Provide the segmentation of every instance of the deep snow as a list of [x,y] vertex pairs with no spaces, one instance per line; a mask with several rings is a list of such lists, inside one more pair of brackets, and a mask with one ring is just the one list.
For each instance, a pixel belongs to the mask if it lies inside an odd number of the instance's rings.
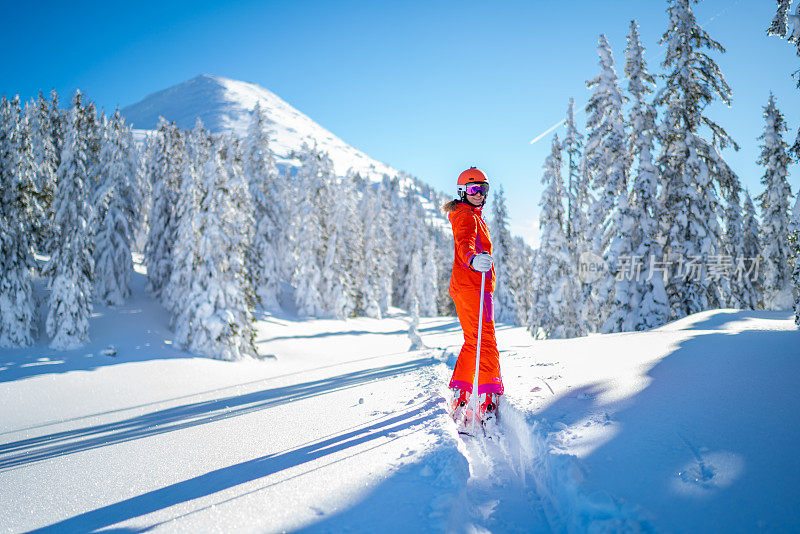
[[137,273],[133,297],[127,306],[94,310],[91,346],[63,353],[47,350],[45,339],[30,349],[0,351],[0,527],[7,532],[97,530],[186,532],[373,531],[538,532],[630,531],[719,532],[791,531],[800,529],[800,461],[797,456],[800,364],[800,336],[788,312],[708,311],[645,333],[598,335],[572,340],[533,341],[524,329],[500,325],[498,333],[506,389],[499,442],[459,437],[446,412],[446,382],[460,343],[460,330],[454,318],[422,318],[419,331],[429,349],[408,352],[408,317],[398,310],[387,319],[305,320],[263,312],[257,317],[260,360],[231,363],[193,357],[172,347],[166,313],[142,293],[143,275]]

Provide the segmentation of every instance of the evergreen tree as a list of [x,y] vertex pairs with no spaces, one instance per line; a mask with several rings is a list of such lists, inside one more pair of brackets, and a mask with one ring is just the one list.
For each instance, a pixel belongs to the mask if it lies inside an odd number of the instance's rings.
[[94,269],[92,244],[88,231],[92,213],[89,201],[91,189],[88,172],[91,164],[87,133],[87,110],[80,92],[76,92],[68,115],[63,148],[57,173],[57,183],[53,205],[54,209],[53,248],[47,268],[51,290],[46,328],[48,336],[52,337],[50,347],[56,350],[67,350],[77,348],[88,342],[88,321],[91,311],[92,282]]
[[765,189],[757,198],[760,203],[762,224],[761,243],[761,251],[763,258],[764,286],[764,304],[767,309],[786,309],[791,307],[793,302],[792,267],[790,262],[789,233],[791,189],[788,182],[788,166],[791,162],[788,152],[788,145],[782,140],[782,132],[788,130],[783,116],[777,107],[774,96],[771,94],[764,112],[766,125],[763,134],[758,138],[763,140],[761,153],[757,163],[766,167],[765,173],[761,181]]
[[[355,308],[355,290],[352,278],[353,269],[357,258],[352,254],[358,247],[356,231],[356,217],[355,205],[356,197],[353,176],[336,177],[331,175],[328,180],[333,185],[325,192],[328,202],[320,202],[318,209],[322,217],[322,250],[320,267],[322,278],[322,293],[325,310],[337,319],[343,319],[352,315]],[[331,190],[336,193],[331,195]]]
[[330,187],[333,173],[330,159],[313,148],[305,146],[300,154],[301,164],[294,179],[294,190],[297,191],[293,208],[292,235],[292,244],[294,251],[294,270],[292,281],[295,288],[295,302],[299,316],[323,316],[326,311],[321,291],[322,277],[320,262],[323,252],[323,223],[319,205]]
[[393,260],[392,251],[386,245],[391,242],[389,212],[383,209],[381,192],[368,185],[360,200],[359,215],[359,235],[362,236],[360,248],[355,257],[361,259],[356,263],[354,281],[356,285],[357,304],[356,313],[379,319],[387,312],[391,302],[392,268]]
[[[794,15],[788,15],[789,8],[792,0],[777,0],[777,7],[776,14],[771,22],[771,24],[767,30],[767,34],[787,39],[790,43],[794,44],[797,50],[797,55],[800,56],[800,4],[798,4]],[[791,32],[788,31],[788,22],[791,21],[793,27]],[[800,78],[797,83],[800,84]]]
[[588,134],[585,155],[590,171],[590,186],[598,192],[597,200],[592,207],[591,227],[593,231],[592,249],[601,254],[606,248],[614,231],[609,226],[613,224],[619,203],[627,196],[627,177],[630,167],[625,146],[625,123],[622,115],[623,95],[618,85],[611,48],[605,36],[601,34],[598,43],[600,74],[587,82],[587,86],[594,89],[586,107]]
[[134,247],[137,253],[145,257],[146,245],[150,230],[150,220],[153,204],[153,184],[151,180],[155,174],[153,170],[156,150],[157,132],[150,132],[145,135],[143,140],[137,146],[137,180],[139,187],[141,203],[134,232]]
[[35,306],[31,286],[32,250],[31,231],[33,218],[37,213],[34,159],[27,122],[20,114],[18,97],[9,102],[4,95],[0,100],[0,347],[6,348],[27,346],[31,344]]
[[565,121],[565,137],[562,145],[566,158],[568,176],[566,193],[568,206],[567,213],[567,237],[572,243],[576,243],[575,250],[582,250],[585,243],[576,244],[584,239],[588,226],[586,209],[588,183],[584,180],[585,174],[582,170],[581,162],[584,136],[577,129],[574,117],[574,98],[570,98]]
[[656,197],[657,171],[653,165],[652,156],[656,111],[647,98],[654,90],[655,82],[653,76],[647,72],[644,56],[644,48],[640,43],[637,21],[631,21],[626,51],[625,72],[628,78],[628,89],[633,101],[629,120],[630,130],[626,147],[631,161],[635,160],[637,164],[633,176],[633,182],[628,201],[621,204],[621,224],[612,243],[614,264],[610,270],[616,274],[613,312],[604,325],[603,331],[611,332],[649,329],[663,324],[669,316],[663,274],[655,270],[662,258],[662,252],[659,244]]
[[[718,191],[734,191],[739,187],[737,178],[718,151],[729,145],[739,149],[724,129],[702,114],[703,109],[717,98],[730,105],[731,91],[717,65],[703,49],[724,52],[722,45],[712,39],[697,23],[688,0],[670,0],[669,12],[670,24],[661,41],[668,46],[663,66],[670,72],[666,75],[666,85],[657,95],[655,104],[666,107],[664,120],[658,131],[662,152],[658,161],[661,172],[661,219],[666,253],[677,269],[669,279],[666,287],[670,305],[670,317],[674,319],[721,305],[721,295],[718,285],[709,277],[703,276],[700,269],[708,258],[716,257],[724,251],[720,216],[723,212]],[[706,140],[699,133],[701,127],[709,128],[712,136],[711,142]]]
[[[513,237],[512,242],[512,252],[511,257],[515,259],[506,269],[509,290],[514,300],[514,307],[516,311],[513,324],[520,325],[527,325],[529,321],[529,312],[533,307],[532,295],[534,280],[537,276],[535,270],[535,251],[525,243],[522,237]],[[576,291],[580,292],[580,287],[576,285]]]
[[422,250],[422,276],[421,287],[418,300],[420,316],[431,317],[438,315],[438,308],[437,304],[438,296],[438,265],[439,261],[437,251],[433,241],[429,241]]
[[28,125],[36,175],[35,183],[37,211],[33,216],[31,231],[33,235],[34,246],[37,251],[45,253],[49,250],[47,244],[50,238],[50,222],[53,216],[53,209],[52,205],[55,186],[55,179],[58,159],[53,138],[52,124],[49,105],[43,94],[39,93],[37,100],[30,103],[25,107],[25,114]]
[[501,184],[494,195],[492,206],[491,230],[494,262],[496,276],[496,280],[493,303],[496,322],[504,322],[515,324],[518,316],[517,303],[510,284],[510,274],[514,269],[514,249],[510,232],[508,228],[508,217],[503,186]]
[[789,229],[790,235],[790,243],[792,244],[793,262],[793,269],[792,276],[794,287],[794,301],[795,323],[800,325],[800,193],[796,198]]
[[565,214],[564,203],[565,192],[561,172],[561,149],[557,135],[553,139],[551,154],[546,159],[542,181],[545,187],[540,204],[541,208],[540,217],[541,240],[534,270],[539,276],[538,282],[533,289],[533,307],[529,315],[529,329],[535,337],[560,338],[573,337],[580,334],[575,307],[577,300],[576,275],[574,265],[566,239],[564,227]]
[[425,246],[431,239],[429,229],[425,222],[425,211],[416,193],[407,192],[405,196],[399,198],[395,197],[395,203],[392,234],[404,236],[404,247],[398,250],[394,271],[393,292],[393,300],[396,306],[406,310],[410,310],[415,296],[408,283],[408,279],[410,268],[410,262],[414,252],[424,250]]
[[53,89],[50,94],[49,112],[50,122],[50,129],[52,141],[55,152],[55,166],[56,170],[60,164],[60,159],[65,141],[65,132],[67,125],[68,117],[66,111],[62,111],[59,107],[59,98],[57,92]]
[[[180,180],[181,188],[174,214],[177,224],[177,232],[171,255],[170,279],[164,288],[164,303],[172,315],[172,329],[177,332],[186,326],[179,323],[185,318],[184,313],[189,310],[193,293],[193,280],[196,275],[195,257],[198,249],[198,225],[201,220],[201,201],[206,197],[204,168],[220,149],[205,128],[199,118],[193,130],[186,133],[184,146],[182,175]],[[180,339],[188,339],[188,332]]]
[[280,179],[270,147],[266,116],[258,103],[253,111],[248,133],[243,144],[243,160],[244,174],[248,181],[254,208],[255,228],[249,260],[257,295],[262,305],[268,308],[275,308],[278,304],[279,286],[284,268],[280,260],[285,256],[287,246],[285,232],[286,222],[288,218],[285,182]]
[[411,345],[410,350],[418,350],[425,347],[418,333],[419,317],[419,296],[422,290],[423,284],[423,270],[420,249],[413,252],[411,260],[409,264],[408,280],[409,292],[411,296],[411,303],[408,309],[411,317],[411,322],[409,330],[409,337],[411,341]]
[[726,212],[725,255],[719,257],[719,265],[710,264],[719,272],[720,286],[724,293],[723,304],[735,308],[752,310],[759,306],[758,300],[761,293],[761,270],[752,262],[759,261],[758,225],[755,215],[755,209],[748,192],[745,196],[744,216],[740,206],[739,191],[733,190],[727,200]]
[[235,157],[230,146],[210,157],[203,167],[202,197],[194,217],[194,241],[191,253],[194,268],[191,274],[190,288],[185,297],[186,306],[179,311],[175,324],[176,341],[187,350],[220,359],[233,360],[255,355],[252,309],[252,300],[248,293],[246,274],[247,219],[251,212],[247,183],[241,177],[232,161]]
[[776,14],[767,30],[767,34],[782,37],[786,37],[787,31],[787,16],[792,0],[777,0],[778,7],[777,8]]
[[172,252],[177,233],[178,221],[175,212],[181,187],[180,181],[183,170],[184,137],[176,125],[162,121],[158,129],[150,166],[150,180],[153,185],[153,198],[149,221],[150,228],[145,250],[145,256],[148,277],[146,287],[149,292],[163,301],[164,288],[170,279],[172,262]]
[[122,305],[130,294],[129,284],[133,267],[131,252],[132,232],[137,210],[140,202],[137,186],[135,151],[132,133],[117,109],[107,125],[105,139],[99,155],[99,175],[102,181],[98,196],[99,202],[94,205],[100,213],[99,224],[95,234],[94,254],[95,270],[95,293],[100,301],[106,304]]
[[[588,207],[590,236],[587,240],[587,249],[605,258],[609,265],[616,265],[617,259],[609,256],[612,236],[619,234],[623,223],[621,217],[627,201],[627,177],[630,166],[625,148],[625,128],[622,112],[624,98],[618,85],[611,48],[605,36],[601,34],[598,43],[600,74],[587,82],[587,86],[594,89],[586,107],[588,136],[584,156],[587,185],[596,191],[598,197]],[[584,298],[584,327],[591,331],[599,329],[612,310],[614,281],[612,273],[590,285],[584,285],[582,290]]]
[[[798,2],[794,15],[788,15],[791,0],[777,0],[778,5],[776,13],[766,34],[788,39],[786,40],[795,45],[797,55],[800,56],[800,4]],[[800,157],[800,128],[795,141],[791,149],[792,154],[796,157]],[[797,87],[800,88],[800,69],[794,71],[793,76],[797,81]],[[791,33],[788,32],[788,23],[789,18],[793,25]]]

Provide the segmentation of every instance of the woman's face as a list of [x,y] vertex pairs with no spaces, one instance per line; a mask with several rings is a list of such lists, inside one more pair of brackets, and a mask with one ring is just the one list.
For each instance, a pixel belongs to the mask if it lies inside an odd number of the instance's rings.
[[486,192],[484,188],[475,188],[478,190],[473,194],[469,194],[469,187],[467,191],[466,197],[469,203],[475,206],[479,206],[483,204],[485,200],[485,194]]

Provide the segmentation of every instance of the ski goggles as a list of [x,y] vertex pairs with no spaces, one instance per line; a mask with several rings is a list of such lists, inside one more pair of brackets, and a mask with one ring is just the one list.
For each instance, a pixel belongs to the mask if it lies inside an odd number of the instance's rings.
[[483,183],[481,184],[470,184],[466,185],[465,192],[466,190],[467,195],[475,195],[479,193],[485,196],[488,194],[489,188],[488,184]]

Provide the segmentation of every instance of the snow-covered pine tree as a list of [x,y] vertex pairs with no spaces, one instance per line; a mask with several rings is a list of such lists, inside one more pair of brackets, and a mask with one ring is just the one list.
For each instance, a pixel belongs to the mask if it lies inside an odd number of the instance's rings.
[[157,135],[154,131],[145,135],[143,140],[137,144],[136,155],[137,181],[139,185],[141,200],[134,232],[133,247],[136,252],[144,256],[150,228],[150,218],[153,202],[153,184],[150,178],[155,175],[151,171],[156,150]]
[[153,187],[152,204],[149,220],[149,231],[145,251],[145,259],[147,266],[147,291],[161,299],[164,288],[170,279],[172,262],[172,252],[177,233],[178,222],[175,212],[181,187],[180,181],[183,169],[184,136],[174,123],[166,123],[163,119],[159,126],[150,163],[150,181]]
[[[590,168],[583,157],[584,141],[584,135],[579,132],[575,122],[574,113],[574,98],[570,98],[565,121],[565,137],[562,144],[566,158],[568,180],[566,188],[567,203],[566,222],[566,238],[574,264],[578,264],[581,253],[591,249],[592,234],[589,218],[594,201],[594,197],[590,187]],[[587,329],[588,318],[595,306],[582,306],[579,313],[582,332]],[[582,284],[579,280],[579,294],[591,296],[591,286]],[[518,297],[529,293],[530,279],[527,284],[520,287]]]
[[411,341],[411,345],[410,350],[418,350],[425,347],[418,332],[419,318],[419,295],[421,294],[423,286],[423,271],[421,255],[423,253],[419,250],[415,250],[412,255],[409,265],[408,276],[407,281],[411,302],[408,309],[411,320],[410,326],[408,334]]
[[354,280],[357,299],[356,313],[379,319],[387,312],[391,302],[392,266],[394,260],[391,249],[386,244],[391,242],[389,212],[383,209],[382,198],[379,190],[368,184],[359,202],[359,224],[361,238],[360,249],[357,256],[360,260],[356,262]]
[[251,216],[248,186],[238,173],[235,165],[222,159],[235,158],[230,147],[214,152],[202,169],[202,198],[194,215],[192,261],[194,268],[190,275],[190,289],[184,296],[185,304],[174,321],[176,341],[187,350],[223,360],[236,360],[256,354],[253,342],[252,300],[248,296],[245,259],[247,240],[247,218]]
[[[793,15],[788,15],[789,10],[792,0],[777,0],[777,9],[766,34],[788,39],[786,40],[795,45],[798,57],[800,55],[800,4],[798,4]],[[792,24],[792,31],[789,32],[788,22]],[[800,87],[800,78],[798,78],[798,87]],[[797,70],[793,75],[798,76]]]
[[585,237],[588,226],[587,215],[585,210],[588,196],[588,185],[585,179],[586,175],[583,171],[581,163],[584,137],[577,129],[574,117],[574,98],[570,98],[565,121],[565,137],[562,143],[563,151],[566,156],[567,170],[568,175],[566,191],[567,199],[567,221],[566,234],[568,239],[575,244],[575,251],[581,250],[586,244],[582,242]]
[[87,170],[91,186],[90,190],[94,193],[101,187],[100,168],[100,152],[102,147],[107,119],[102,111],[98,112],[95,103],[87,100],[85,107],[84,136],[87,142],[88,159],[89,163]]
[[69,350],[79,347],[88,342],[88,321],[92,306],[91,297],[94,268],[92,244],[89,234],[89,223],[92,217],[90,201],[91,187],[88,168],[92,165],[87,136],[87,111],[81,93],[77,90],[68,113],[64,142],[57,174],[54,202],[53,247],[46,270],[51,290],[46,327],[48,336],[52,337],[50,347],[56,350]]
[[[800,56],[800,1],[797,5],[794,15],[788,15],[791,0],[777,0],[778,8],[770,26],[767,30],[767,34],[784,38],[795,45],[797,55]],[[791,148],[791,152],[796,158],[800,158],[800,127],[794,143]],[[794,71],[793,76],[797,81],[797,87],[800,88],[800,69]],[[793,26],[791,33],[788,30],[788,21],[790,20]]]
[[7,348],[28,346],[32,343],[33,323],[35,307],[31,288],[32,248],[31,224],[38,211],[37,207],[35,166],[29,130],[25,118],[21,117],[18,98],[8,101],[4,95],[0,100],[0,347]]
[[50,95],[50,121],[51,125],[50,129],[53,145],[55,152],[55,168],[57,169],[60,164],[60,159],[65,139],[66,124],[68,119],[68,111],[59,109],[59,98],[55,89],[52,89]]
[[[391,178],[385,174],[378,186],[377,192],[381,203],[381,211],[386,217],[386,235],[390,237],[396,235],[397,227],[397,217],[399,201],[399,184],[397,178]],[[383,284],[379,285],[379,292],[378,296],[382,314],[386,314],[391,306],[395,303],[395,281],[399,267],[399,251],[394,247],[387,247],[385,242],[380,245],[386,255],[385,271],[390,277],[388,285]]]
[[122,305],[130,294],[129,284],[133,268],[131,252],[132,232],[137,215],[138,208],[141,203],[137,183],[135,147],[132,132],[117,109],[106,125],[106,132],[100,153],[98,166],[101,183],[95,206],[100,213],[94,239],[95,285],[95,295],[103,304]]
[[613,332],[649,329],[666,323],[668,311],[663,275],[654,269],[662,259],[662,252],[658,240],[658,209],[656,202],[657,171],[653,165],[652,156],[656,112],[648,97],[654,90],[655,84],[654,77],[647,72],[643,47],[640,40],[636,21],[631,21],[627,42],[625,72],[628,79],[628,90],[633,101],[628,122],[630,126],[626,148],[631,162],[637,162],[632,177],[633,183],[625,209],[621,210],[622,224],[611,246],[615,249],[616,264],[614,270],[618,275],[614,288],[615,298],[614,311],[604,325],[603,332]]
[[[622,113],[622,106],[625,99],[618,85],[612,50],[605,35],[601,34],[598,41],[599,64],[602,71],[596,77],[586,82],[593,92],[586,106],[587,118],[587,139],[584,156],[587,172],[588,186],[596,192],[597,198],[589,208],[589,232],[591,236],[587,249],[604,258],[611,268],[616,265],[617,259],[609,255],[609,247],[612,237],[620,233],[622,224],[621,213],[627,202],[627,183],[630,164],[628,155],[625,149],[625,125]],[[593,284],[583,286],[585,307],[586,328],[591,332],[600,329],[613,308],[614,271],[610,269],[607,275]]]
[[[663,210],[661,217],[665,252],[676,267],[666,286],[670,307],[670,318],[674,319],[721,305],[721,295],[717,283],[702,272],[703,263],[724,251],[720,215],[724,212],[717,191],[738,189],[738,178],[729,167],[718,150],[730,145],[739,148],[724,129],[702,114],[703,109],[717,98],[729,105],[731,101],[731,91],[718,66],[705,50],[724,52],[722,45],[715,41],[697,23],[688,0],[669,0],[669,27],[660,40],[668,47],[663,65],[668,71],[665,87],[657,94],[655,105],[666,107],[663,121],[657,132],[662,149],[658,162],[661,171],[660,204]],[[711,130],[711,142],[700,136],[701,126]]]
[[770,25],[767,30],[767,34],[785,38],[788,30],[787,23],[787,19],[788,13],[792,0],[777,0],[777,7],[776,14],[772,20]]
[[788,238],[789,233],[791,189],[788,182],[788,166],[791,162],[787,144],[782,137],[783,132],[788,130],[783,116],[777,107],[774,95],[770,94],[768,103],[764,110],[765,126],[764,131],[759,138],[763,142],[760,156],[757,163],[765,167],[765,173],[761,180],[765,190],[756,198],[760,202],[762,226],[761,239],[761,251],[763,259],[764,287],[763,285],[765,309],[775,310],[791,308],[793,303],[792,265],[789,260],[791,255]]
[[356,201],[355,179],[351,173],[339,178],[332,174],[327,181],[332,184],[325,195],[329,201],[319,203],[319,208],[322,218],[322,254],[321,258],[322,292],[324,306],[329,314],[338,319],[343,319],[352,315],[355,308],[355,293],[354,282],[352,278],[355,262],[359,260],[354,254],[358,248]]
[[[508,276],[508,284],[514,299],[517,313],[513,323],[517,325],[527,325],[529,312],[533,307],[532,295],[534,284],[534,280],[538,275],[535,271],[535,251],[525,243],[522,237],[513,237],[512,242],[512,256],[515,260],[507,270]],[[580,286],[576,284],[576,292],[580,292]]]
[[538,283],[533,290],[533,307],[530,312],[528,327],[534,337],[561,338],[575,337],[580,334],[575,305],[577,301],[577,275],[566,239],[564,227],[565,214],[564,201],[565,194],[561,171],[562,156],[558,136],[554,135],[551,153],[545,161],[542,182],[545,186],[540,203],[541,208],[540,217],[541,240],[534,270],[538,273]]
[[422,252],[422,282],[418,300],[419,302],[419,312],[421,316],[428,317],[433,317],[438,315],[438,307],[437,303],[439,290],[438,289],[438,273],[439,255],[434,241],[432,240],[424,245]]
[[321,259],[323,252],[323,221],[319,206],[330,190],[333,173],[330,158],[305,144],[299,156],[301,165],[293,179],[296,193],[293,205],[293,217],[291,225],[291,240],[293,251],[294,264],[292,282],[295,288],[295,303],[298,315],[318,317],[326,313],[321,287],[322,282]]
[[430,231],[425,222],[425,212],[418,195],[414,192],[408,191],[404,196],[394,198],[395,205],[392,231],[394,235],[404,235],[404,246],[398,250],[394,273],[393,292],[393,301],[396,306],[406,310],[410,310],[414,297],[421,297],[414,294],[409,285],[408,280],[411,259],[415,251],[423,251],[426,245],[430,240]]
[[[435,247],[438,253],[439,258],[438,279],[437,286],[438,290],[437,303],[437,313],[441,316],[452,316],[456,315],[455,304],[449,293],[449,287],[455,253],[452,238],[448,232],[434,232]],[[450,199],[445,195],[437,204],[442,205]],[[527,306],[520,313],[527,314]],[[526,320],[517,324],[526,324]]]
[[201,209],[200,203],[206,194],[203,174],[205,166],[218,150],[210,134],[205,129],[199,118],[194,128],[185,134],[181,188],[174,214],[177,225],[177,235],[172,248],[171,259],[170,278],[163,290],[163,302],[172,315],[171,323],[173,331],[180,332],[178,341],[187,345],[190,334],[181,322],[192,314],[185,315],[189,310],[196,267],[195,260],[198,244],[197,226]]
[[[236,305],[237,315],[248,346],[241,349],[252,355],[256,355],[255,345],[254,312],[257,300],[255,293],[253,277],[247,256],[252,245],[252,238],[255,227],[254,210],[248,182],[243,172],[243,154],[239,138],[233,135],[224,136],[224,157],[227,182],[226,186],[229,197],[227,233],[232,255],[228,260],[231,266],[231,283],[236,294],[232,300]],[[243,301],[243,305],[237,304]]]
[[790,243],[792,247],[793,259],[793,271],[792,276],[794,288],[794,301],[795,323],[800,325],[800,192],[796,198],[795,204],[792,211],[792,215],[789,229]]
[[285,269],[281,262],[287,248],[285,232],[288,218],[287,197],[285,183],[280,177],[269,145],[268,120],[258,102],[253,111],[247,135],[243,142],[243,172],[248,181],[254,208],[255,228],[253,241],[249,256],[250,269],[253,275],[256,294],[264,307],[274,309],[278,304],[281,276]]
[[36,175],[35,184],[38,211],[33,217],[31,230],[35,250],[45,254],[48,250],[47,244],[50,237],[50,229],[53,213],[52,207],[58,159],[53,139],[51,112],[44,95],[40,92],[36,101],[31,101],[25,108],[25,115],[29,128]]
[[515,267],[514,249],[510,232],[508,228],[508,216],[503,185],[499,185],[493,194],[492,203],[492,214],[490,228],[492,239],[493,256],[496,276],[496,283],[493,298],[495,321],[515,324],[518,316],[517,303],[510,284],[510,278],[509,273],[513,271]]
[[725,237],[725,250],[716,268],[720,273],[720,287],[723,293],[723,305],[734,308],[750,310],[755,309],[759,306],[759,298],[761,294],[762,267],[755,268],[753,261],[759,261],[758,224],[755,218],[755,210],[748,191],[745,196],[745,207],[743,216],[739,198],[741,191],[733,190],[728,193],[725,215],[726,228]]
[[593,206],[590,223],[593,231],[592,249],[601,254],[605,250],[614,232],[608,227],[613,221],[619,201],[627,196],[627,179],[630,165],[625,147],[625,124],[622,113],[624,97],[618,85],[611,48],[605,35],[601,34],[598,41],[599,64],[601,68],[600,74],[587,82],[587,87],[594,89],[586,106],[588,134],[584,156],[588,163],[590,172],[590,187],[597,191],[597,199]]

